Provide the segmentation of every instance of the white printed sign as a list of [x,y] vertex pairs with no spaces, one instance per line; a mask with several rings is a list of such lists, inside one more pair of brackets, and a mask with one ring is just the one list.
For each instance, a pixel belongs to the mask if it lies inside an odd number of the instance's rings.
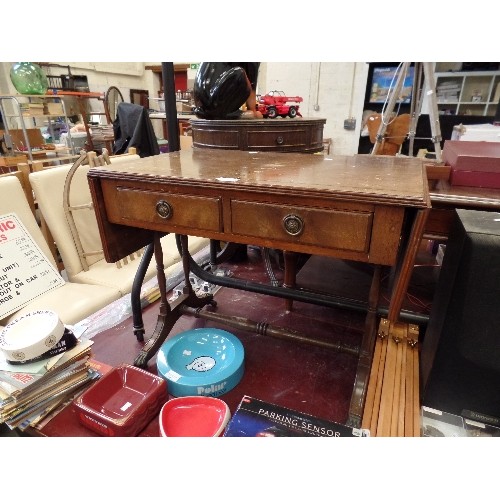
[[24,226],[15,214],[0,215],[0,319],[12,314],[37,297],[52,289],[58,288],[64,284],[64,280],[46,257]]

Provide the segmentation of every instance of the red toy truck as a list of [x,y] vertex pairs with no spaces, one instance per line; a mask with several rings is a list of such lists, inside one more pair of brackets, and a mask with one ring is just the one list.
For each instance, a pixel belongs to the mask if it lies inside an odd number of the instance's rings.
[[279,116],[284,118],[288,116],[291,118],[298,116],[302,116],[299,112],[299,105],[293,103],[299,103],[303,101],[303,97],[296,96],[292,97],[286,96],[284,91],[271,91],[264,95],[259,96],[257,102],[257,108],[262,114],[264,118],[275,118]]

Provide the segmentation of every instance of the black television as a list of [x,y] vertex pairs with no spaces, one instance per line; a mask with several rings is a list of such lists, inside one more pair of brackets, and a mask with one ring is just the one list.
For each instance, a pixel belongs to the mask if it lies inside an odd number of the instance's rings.
[[[401,65],[388,65],[380,66],[376,65],[372,69],[368,95],[368,103],[373,104],[384,104],[388,99],[388,95],[391,88],[394,88],[401,70]],[[410,104],[414,79],[414,66],[410,66],[404,80],[400,98],[398,102]]]

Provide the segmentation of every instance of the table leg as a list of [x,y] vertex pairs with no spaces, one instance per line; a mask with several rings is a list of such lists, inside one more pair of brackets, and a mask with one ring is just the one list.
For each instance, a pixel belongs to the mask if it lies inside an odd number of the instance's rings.
[[418,211],[413,222],[408,241],[403,250],[403,258],[401,263],[397,269],[391,296],[388,313],[388,322],[395,323],[399,322],[400,317],[400,313],[404,298],[408,288],[416,258],[419,249],[428,215],[430,211],[429,209],[423,209]]
[[195,293],[189,281],[189,259],[187,251],[187,236],[181,236],[182,258],[184,273],[186,278],[185,283],[184,293],[171,304],[168,301],[167,296],[165,271],[163,261],[163,253],[160,239],[163,233],[155,233],[154,238],[154,252],[157,270],[158,282],[160,294],[160,305],[158,317],[154,332],[145,344],[134,361],[134,365],[141,368],[146,368],[148,362],[156,353],[160,348],[178,319],[183,315],[179,305],[184,304],[191,307],[202,307],[213,301],[213,297],[210,293],[203,297],[198,297]]
[[[295,252],[285,251],[283,252],[284,260],[284,270],[285,268],[283,286],[285,288],[294,288],[296,284],[297,264],[297,255]],[[285,306],[286,311],[291,311],[293,306],[293,299],[286,299]]]
[[349,415],[347,425],[360,429],[361,424],[371,368],[373,359],[377,330],[377,309],[379,297],[380,287],[381,265],[376,265],[375,267],[369,294],[367,315],[365,321],[365,329],[360,349],[356,375],[349,411]]
[[131,291],[131,302],[133,321],[134,334],[138,341],[142,342],[144,339],[144,334],[145,332],[142,314],[141,297],[140,299],[142,285],[154,251],[154,244],[151,243],[146,247],[134,279]]

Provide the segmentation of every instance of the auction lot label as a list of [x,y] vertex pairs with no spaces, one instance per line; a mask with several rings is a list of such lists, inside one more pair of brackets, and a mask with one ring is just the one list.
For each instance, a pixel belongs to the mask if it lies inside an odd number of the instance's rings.
[[48,260],[16,215],[12,213],[0,216],[0,319],[12,314],[37,297],[52,289],[58,288],[64,284],[64,280],[59,273]]

